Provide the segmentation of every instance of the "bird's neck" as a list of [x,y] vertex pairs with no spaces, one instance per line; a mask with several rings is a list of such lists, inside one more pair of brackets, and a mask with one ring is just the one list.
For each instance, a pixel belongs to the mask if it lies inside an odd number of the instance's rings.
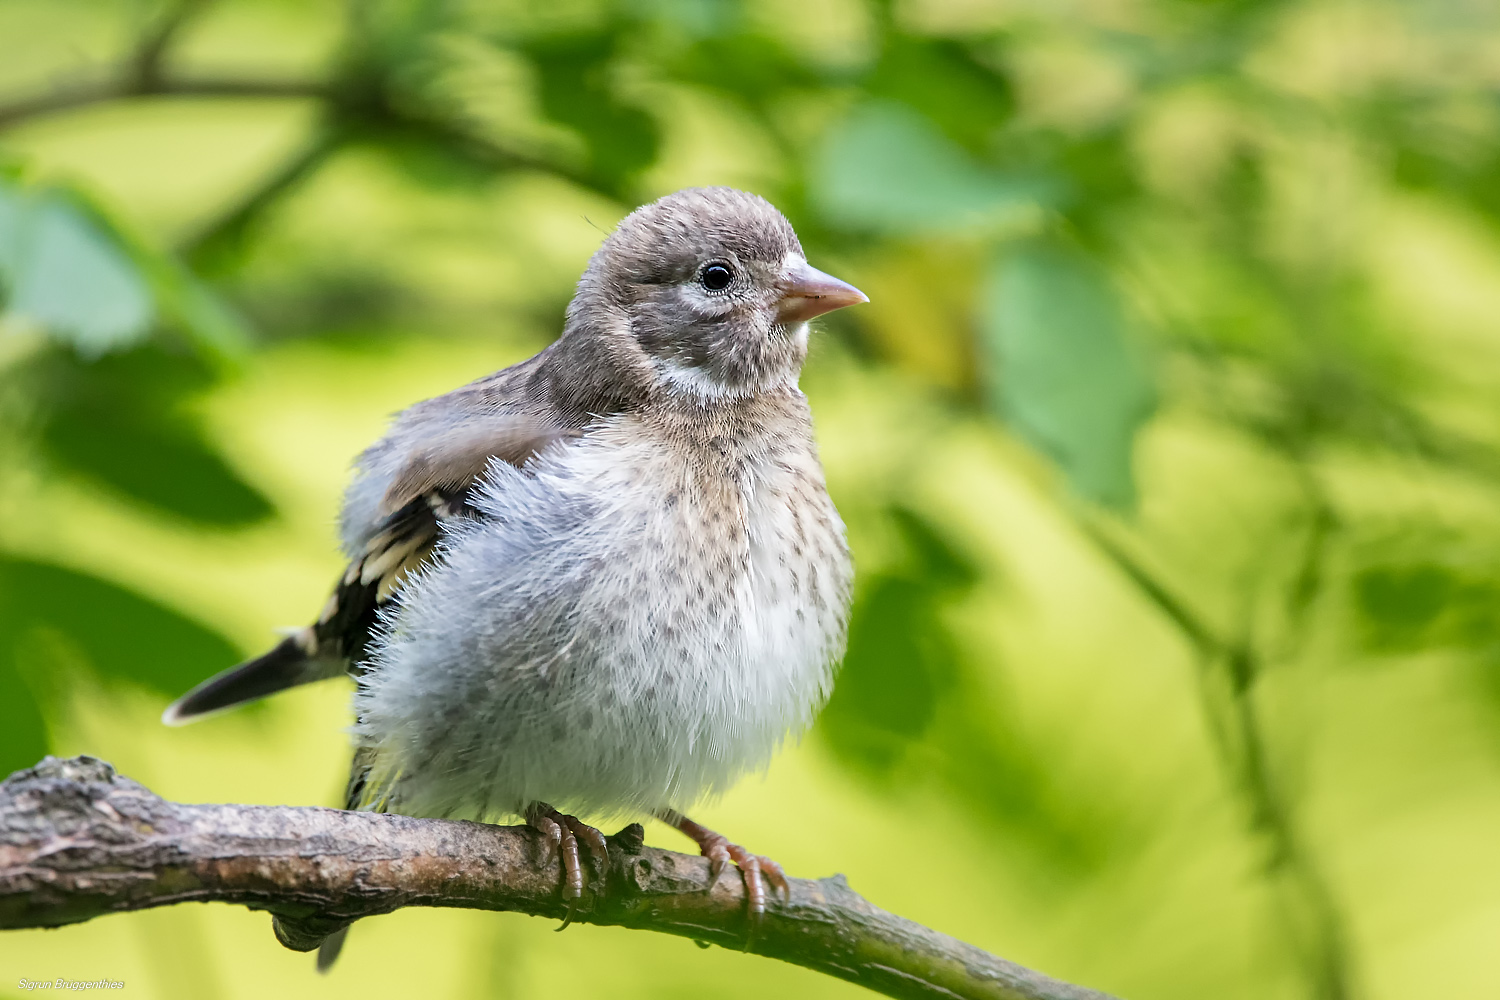
[[643,350],[631,334],[627,319],[596,310],[594,317],[604,316],[585,326],[572,314],[562,336],[542,353],[534,378],[533,391],[571,422],[581,426],[597,418],[644,408],[662,408],[691,414],[737,410],[764,397],[799,396],[798,379],[806,341],[805,326],[792,332],[795,342],[780,365],[769,366],[741,384],[729,384],[699,367],[668,357],[653,357]]

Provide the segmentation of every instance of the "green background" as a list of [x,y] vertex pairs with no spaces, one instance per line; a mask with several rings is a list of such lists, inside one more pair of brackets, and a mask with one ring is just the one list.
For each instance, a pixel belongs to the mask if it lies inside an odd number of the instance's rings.
[[[859,285],[873,301],[820,324],[803,381],[860,571],[848,657],[833,700],[812,734],[698,817],[809,878],[839,871],[877,904],[1052,974],[1136,999],[1485,997],[1500,991],[1500,10],[1484,1],[1107,0],[439,3],[426,0],[210,0],[181,3],[0,0],[0,774],[52,752],[97,754],[165,796],[190,801],[334,804],[347,764],[348,684],[334,681],[176,731],[156,722],[168,698],[314,615],[339,569],[333,519],[348,464],[394,410],[532,354],[556,335],[572,284],[605,232],[634,205],[688,184],[732,184],[765,194],[796,224],[813,264]],[[266,916],[224,906],[185,906],[0,937],[0,996],[26,980],[114,978],[148,997],[862,996],[856,988],[785,965],[653,935],[470,912],[409,911],[359,924],[331,978],[274,942]]]

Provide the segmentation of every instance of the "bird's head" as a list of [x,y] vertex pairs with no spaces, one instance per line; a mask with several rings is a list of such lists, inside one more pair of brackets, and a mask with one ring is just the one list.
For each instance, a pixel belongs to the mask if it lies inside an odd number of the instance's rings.
[[868,300],[858,289],[810,266],[791,224],[767,200],[741,191],[724,187],[684,189],[638,209],[623,220],[592,258],[569,312],[569,328],[614,341],[611,352],[619,361],[628,356],[636,375],[652,383],[657,391],[680,392],[702,400],[734,398],[795,384],[807,350],[807,321],[820,314]]

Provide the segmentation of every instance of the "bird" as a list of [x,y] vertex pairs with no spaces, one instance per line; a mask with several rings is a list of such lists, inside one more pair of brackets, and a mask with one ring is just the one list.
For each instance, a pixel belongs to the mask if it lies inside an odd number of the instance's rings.
[[[291,633],[267,653],[205,680],[167,708],[162,721],[175,726],[291,687],[348,673],[354,677],[354,743],[345,808],[490,821],[517,816],[540,833],[570,909],[585,889],[585,855],[603,870],[606,838],[578,817],[651,816],[693,839],[716,880],[731,862],[741,873],[752,920],[765,913],[768,890],[790,893],[782,867],[688,818],[685,810],[723,794],[742,776],[765,768],[782,743],[805,732],[829,696],[846,639],[854,572],[843,523],[828,493],[799,376],[807,355],[810,319],[869,300],[859,289],[812,267],[790,222],[764,198],[730,187],[684,189],[635,209],[604,239],[580,277],[558,338],[534,357],[395,414],[386,434],[357,458],[340,512],[340,535],[348,564],[315,622]],[[318,967],[326,972],[341,947],[346,927],[323,942]]]

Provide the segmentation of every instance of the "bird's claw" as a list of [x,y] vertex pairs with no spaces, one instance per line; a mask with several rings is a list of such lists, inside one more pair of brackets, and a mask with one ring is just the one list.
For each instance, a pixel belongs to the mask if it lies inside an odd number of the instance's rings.
[[716,885],[723,871],[731,861],[741,870],[746,890],[748,916],[752,922],[758,922],[765,912],[767,899],[766,882],[770,883],[772,890],[781,894],[784,899],[790,901],[790,886],[784,871],[780,865],[769,858],[754,854],[723,836],[675,813],[667,813],[662,817],[694,840],[699,845],[701,854],[710,861],[710,890]]
[[764,915],[768,896],[765,884],[769,883],[773,893],[779,892],[785,901],[790,901],[790,887],[782,867],[772,859],[752,853],[740,846],[726,841],[724,847],[730,858],[741,871],[746,888],[748,913],[752,921],[758,921]]
[[601,881],[605,879],[607,875],[609,857],[607,840],[600,830],[584,823],[573,816],[563,815],[561,819],[574,836],[576,841],[582,841],[587,847]]
[[703,847],[701,852],[710,862],[710,881],[709,888],[712,889],[718,882],[725,868],[731,859],[726,841]]
[[562,842],[562,827],[553,817],[550,811],[531,810],[526,814],[527,823],[541,834],[544,854],[543,864],[550,865],[556,862]]
[[572,921],[578,900],[582,897],[586,880],[579,845],[581,840],[595,864],[601,880],[605,877],[608,863],[608,848],[604,835],[596,829],[583,823],[574,816],[563,814],[542,803],[535,803],[526,813],[526,822],[541,833],[546,850],[545,863],[550,865],[560,859],[562,870],[562,895],[567,905],[566,917],[558,930],[566,928]]

